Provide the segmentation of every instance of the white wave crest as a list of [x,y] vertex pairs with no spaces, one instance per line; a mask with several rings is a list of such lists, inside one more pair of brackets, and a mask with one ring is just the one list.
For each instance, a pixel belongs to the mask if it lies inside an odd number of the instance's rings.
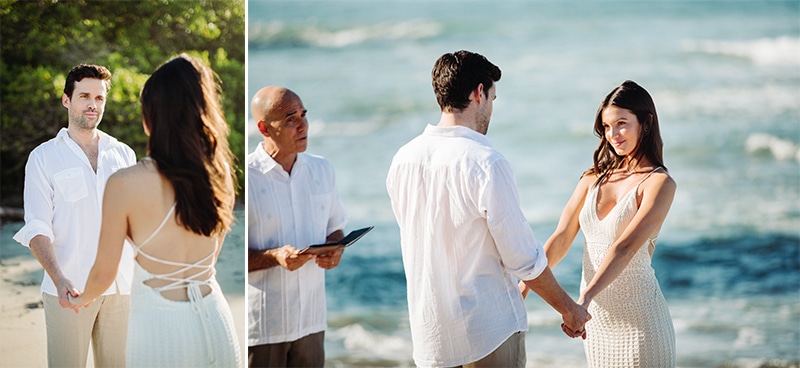
[[800,146],[793,143],[793,142],[767,134],[761,133],[754,133],[747,137],[745,144],[746,149],[749,153],[770,152],[776,160],[787,160],[794,159],[800,162]]
[[329,48],[339,48],[379,40],[417,40],[436,36],[442,33],[442,26],[435,22],[424,20],[410,20],[401,22],[384,22],[371,25],[357,26],[341,29],[333,29],[329,27],[317,25],[289,25],[279,21],[267,23],[255,23],[249,26],[249,44],[263,47],[278,46],[309,46]]
[[351,324],[335,330],[329,330],[327,334],[331,340],[342,340],[344,346],[348,351],[355,352],[374,352],[376,347],[380,348],[381,353],[389,356],[409,354],[411,350],[411,341],[399,336],[387,335],[375,332],[369,331],[359,324]]
[[749,59],[755,63],[761,65],[800,65],[800,37],[781,36],[776,38],[765,38],[748,41],[686,41],[684,44],[684,50],[694,52],[702,52],[712,54],[719,54],[744,58]]
[[379,23],[374,25],[355,27],[336,31],[315,27],[308,28],[302,32],[302,37],[311,44],[320,47],[328,47],[335,48],[348,46],[362,43],[373,40],[397,40],[401,39],[410,40],[417,40],[432,37],[441,33],[441,24],[423,20],[412,20],[410,21],[395,23]]

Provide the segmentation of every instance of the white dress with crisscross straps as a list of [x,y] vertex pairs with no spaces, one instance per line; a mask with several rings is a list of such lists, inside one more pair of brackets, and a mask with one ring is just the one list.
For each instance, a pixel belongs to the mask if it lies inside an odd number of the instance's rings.
[[[140,245],[132,244],[136,254],[162,264],[178,266],[178,270],[164,274],[152,274],[136,262],[131,297],[131,306],[126,350],[127,366],[131,368],[140,367],[238,367],[242,365],[239,347],[230,309],[215,277],[216,249],[220,246],[218,242],[211,254],[192,264],[163,260],[147,254],[142,248],[154,238],[173,215],[175,208],[174,203],[159,227]],[[186,289],[189,301],[173,301],[162,296],[161,291]],[[145,281],[152,279],[169,281],[167,285],[156,287],[146,286]],[[174,276],[189,270],[199,270],[191,276],[184,278]],[[201,288],[204,284],[212,289],[208,295],[202,296]],[[204,265],[209,259],[213,259],[208,265]]]
[[[641,367],[654,368],[675,366],[675,335],[669,310],[651,265],[650,245],[655,245],[656,238],[651,238],[636,253],[630,263],[610,285],[595,297],[588,309],[592,318],[586,325],[587,336],[584,346],[589,367]],[[630,223],[638,210],[636,196],[639,185],[661,167],[657,168],[630,190],[601,221],[596,210],[598,185],[589,190],[579,216],[580,225],[585,237],[581,291],[591,281],[610,248]]]

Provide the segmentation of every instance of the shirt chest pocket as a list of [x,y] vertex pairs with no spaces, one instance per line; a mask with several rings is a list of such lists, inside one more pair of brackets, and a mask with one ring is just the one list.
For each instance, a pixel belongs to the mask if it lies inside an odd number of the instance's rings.
[[60,195],[66,202],[76,202],[88,196],[88,188],[83,173],[83,169],[79,167],[59,171],[53,175],[56,193]]
[[330,205],[329,200],[330,196],[327,194],[313,194],[308,197],[304,206],[305,208],[306,215],[310,221],[309,225],[313,230],[315,234],[323,234],[323,238],[327,235],[326,233],[328,222],[330,215]]

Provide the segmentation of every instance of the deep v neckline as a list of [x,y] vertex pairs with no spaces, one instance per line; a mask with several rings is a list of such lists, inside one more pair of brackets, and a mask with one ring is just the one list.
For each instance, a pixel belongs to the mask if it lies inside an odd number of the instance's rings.
[[599,184],[593,188],[594,192],[593,205],[595,218],[600,222],[602,222],[612,214],[622,202],[626,201],[632,192],[636,192],[641,184],[651,176],[655,172],[662,168],[659,166],[652,170],[641,180],[635,185],[621,198],[615,204],[601,219],[598,210],[598,204]]
[[598,203],[599,185],[594,188],[595,193],[593,198],[594,204],[594,214],[596,218],[599,222],[603,222],[606,219],[618,208],[620,204],[627,200],[631,193],[636,191],[639,185],[638,183],[626,193],[601,219],[598,208]]

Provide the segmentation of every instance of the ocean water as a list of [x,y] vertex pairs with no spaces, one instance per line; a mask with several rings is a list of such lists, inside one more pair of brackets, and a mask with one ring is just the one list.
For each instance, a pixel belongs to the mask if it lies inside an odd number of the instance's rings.
[[[800,1],[600,1],[596,2],[514,1],[249,1],[248,98],[264,85],[283,85],[299,93],[309,111],[310,139],[308,151],[328,158],[336,168],[338,187],[351,218],[348,230],[373,224],[376,229],[347,251],[340,266],[326,274],[330,326],[326,336],[327,366],[413,366],[399,237],[383,182],[395,150],[439,119],[439,111],[430,84],[430,70],[440,54],[465,49],[483,54],[502,69],[489,136],[515,169],[523,209],[539,241],[547,240],[581,172],[589,166],[598,139],[592,135],[593,116],[602,97],[627,78],[642,84],[653,96],[660,116],[665,163],[678,184],[678,192],[661,233],[653,263],[674,319],[679,367],[763,367],[800,365]],[[559,316],[534,295],[526,301],[530,329],[526,338],[529,367],[585,367],[582,343],[562,336]],[[566,258],[553,272],[572,296],[578,295],[583,241],[580,234]],[[261,139],[249,121],[249,152]]]

